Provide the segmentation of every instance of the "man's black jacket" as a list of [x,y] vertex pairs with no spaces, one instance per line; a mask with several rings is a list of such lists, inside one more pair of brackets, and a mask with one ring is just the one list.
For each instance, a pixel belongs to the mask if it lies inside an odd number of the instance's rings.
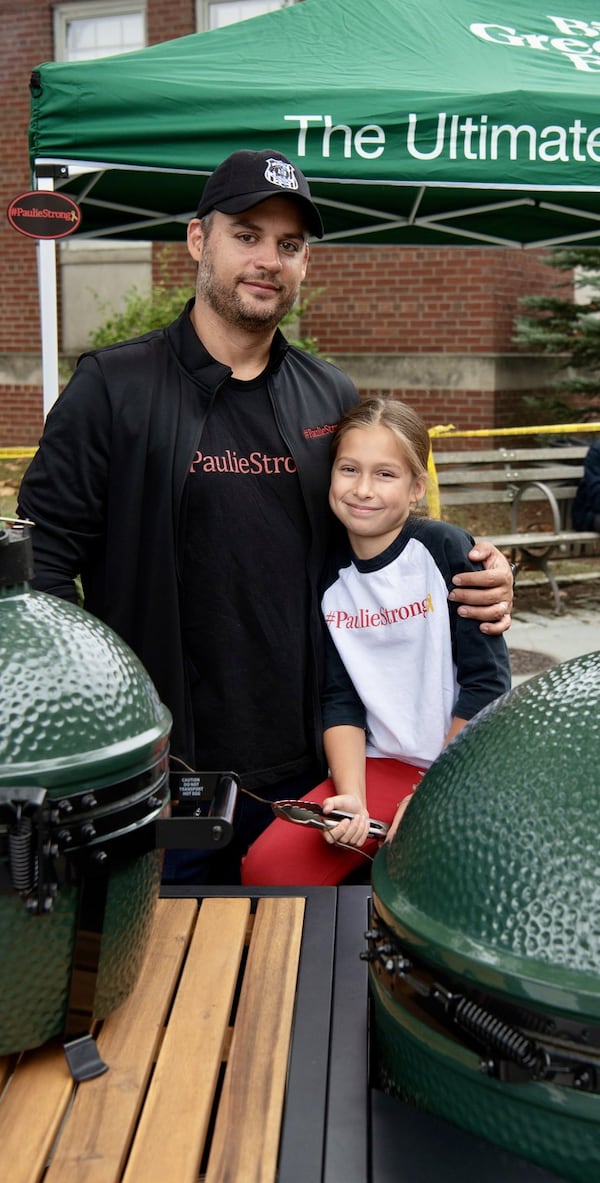
[[[86,609],[98,616],[128,643],[142,661],[174,719],[171,750],[191,762],[193,730],[185,681],[180,622],[179,521],[184,484],[215,394],[232,372],[206,352],[189,325],[190,302],[175,323],[131,341],[82,355],[74,375],[48,416],[40,447],[25,476],[19,496],[19,514],[34,521],[35,588],[75,601],[74,576],[81,575]],[[320,735],[318,698],[322,664],[322,634],[317,587],[334,525],[328,506],[329,446],[333,429],[345,411],[359,400],[356,390],[348,377],[335,367],[289,345],[278,331],[274,340],[268,386],[277,426],[295,461],[311,530],[311,547],[308,572],[311,585],[311,633],[315,735]]]

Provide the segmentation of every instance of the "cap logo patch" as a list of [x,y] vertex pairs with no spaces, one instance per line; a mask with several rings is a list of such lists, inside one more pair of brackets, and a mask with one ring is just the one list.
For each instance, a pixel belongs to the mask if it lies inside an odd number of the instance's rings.
[[294,168],[290,163],[276,158],[268,158],[267,165],[264,175],[267,181],[281,188],[289,190],[298,190],[299,185]]

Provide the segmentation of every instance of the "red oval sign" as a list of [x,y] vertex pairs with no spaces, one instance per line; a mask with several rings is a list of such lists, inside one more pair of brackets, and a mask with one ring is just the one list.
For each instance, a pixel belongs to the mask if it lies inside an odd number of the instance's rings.
[[12,200],[7,211],[8,220],[15,230],[29,237],[37,239],[50,239],[61,238],[71,234],[77,229],[81,221],[81,212],[75,201],[65,194],[49,191],[38,190],[26,193]]

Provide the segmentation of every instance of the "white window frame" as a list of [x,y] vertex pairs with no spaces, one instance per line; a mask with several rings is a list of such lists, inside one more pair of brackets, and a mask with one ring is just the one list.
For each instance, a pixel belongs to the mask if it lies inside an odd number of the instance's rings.
[[88,3],[67,2],[54,6],[53,13],[54,51],[55,61],[66,61],[67,27],[72,20],[91,20],[107,16],[118,16],[141,12],[143,20],[143,47],[147,46],[147,23],[146,4],[145,0],[98,0]]
[[[207,31],[210,29],[209,20],[209,11],[211,3],[216,2],[216,0],[196,0],[196,27],[199,32]],[[301,0],[280,0],[279,7],[287,7],[294,3],[301,2]]]
[[[152,243],[148,241],[127,242],[121,239],[79,239],[75,237],[58,243],[58,257],[62,279],[61,296],[63,308],[63,349],[65,340],[66,308],[73,299],[85,307],[84,323],[92,320],[86,309],[90,302],[89,292],[94,289],[94,262],[106,273],[106,267],[113,266],[116,286],[128,291],[134,281],[128,277],[128,265],[133,265],[138,270],[131,270],[137,285],[140,265],[151,283]],[[106,17],[115,17],[132,14],[142,14],[142,49],[147,45],[147,0],[66,0],[53,8],[54,55],[56,61],[67,61],[67,33],[69,23],[76,20],[92,21]],[[79,269],[86,280],[79,280],[75,268]],[[77,300],[78,290],[81,294],[81,301]],[[74,352],[81,351],[79,343]]]

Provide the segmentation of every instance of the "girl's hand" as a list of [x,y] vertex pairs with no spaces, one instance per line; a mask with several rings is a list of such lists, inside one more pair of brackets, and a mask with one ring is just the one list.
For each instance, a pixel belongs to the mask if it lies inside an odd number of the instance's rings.
[[394,836],[398,828],[413,794],[411,794],[404,798],[398,807],[391,824],[385,839],[386,843],[390,842]]
[[417,783],[408,795],[402,800],[398,806],[395,814],[385,838],[385,843],[390,842],[396,833],[408,806],[417,789],[418,785]]
[[369,815],[365,804],[357,794],[341,794],[324,799],[323,805],[323,814],[327,816],[333,809],[352,814],[352,818],[345,819],[329,831],[323,831],[323,836],[327,842],[345,844],[360,847],[364,844],[367,838],[369,825]]

